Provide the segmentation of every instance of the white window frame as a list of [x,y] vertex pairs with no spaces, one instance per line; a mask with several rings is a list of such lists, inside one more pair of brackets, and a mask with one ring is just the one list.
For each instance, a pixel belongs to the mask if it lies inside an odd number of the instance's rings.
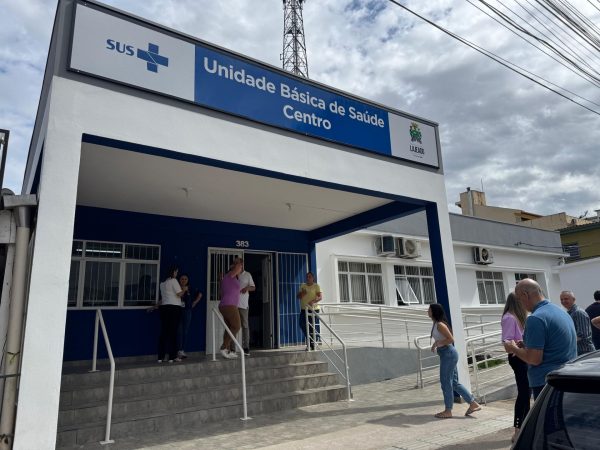
[[526,278],[529,278],[537,282],[538,280],[538,274],[533,272],[529,272],[524,271],[520,272],[515,272],[514,274],[515,284],[522,280]]
[[[402,264],[394,263],[393,266],[395,287],[396,287],[394,294],[402,296],[395,281],[404,278],[408,283],[408,278],[418,278],[422,297],[425,290],[423,284],[423,279],[431,279],[433,283],[433,290],[434,298],[431,303],[425,303],[424,298],[419,298],[415,295],[417,297],[417,301],[412,301],[404,302],[410,305],[422,305],[427,306],[430,304],[437,302],[437,294],[435,290],[435,279],[432,266],[420,264]],[[406,267],[413,267],[419,269],[419,275],[406,275]],[[431,269],[432,275],[421,275],[421,268],[426,268]],[[396,274],[396,267],[404,267],[405,274]]]
[[[125,306],[125,277],[127,264],[135,263],[156,265],[157,271],[157,285],[154,300],[154,304],[158,303],[159,295],[160,273],[160,266],[162,247],[157,244],[94,240],[74,239],[73,242],[79,241],[83,243],[81,256],[71,256],[71,261],[79,261],[79,273],[77,289],[77,297],[75,306],[68,306],[68,310],[94,310],[99,308],[108,310],[113,309],[147,309],[150,305],[129,306]],[[103,306],[83,306],[83,298],[85,278],[85,270],[87,262],[108,262],[119,263],[119,281],[117,305]],[[89,257],[85,257],[86,245],[89,242],[107,244],[122,245],[122,256],[119,258],[111,258]],[[127,245],[137,246],[158,247],[158,260],[132,259],[125,258],[125,250]]]
[[[475,270],[476,285],[476,289],[478,297],[479,303],[482,306],[492,306],[505,305],[506,301],[506,292],[505,273],[501,271],[485,270]],[[494,292],[495,302],[491,302],[483,303],[481,298],[481,294],[479,288],[479,283],[480,281],[485,283],[486,281],[492,281],[494,285]],[[500,284],[502,286],[502,290],[503,294],[502,298],[498,301],[496,289],[496,284]],[[492,278],[490,279],[481,277],[480,279],[478,276],[479,273],[492,273]],[[496,279],[493,274],[500,274],[502,278]],[[485,291],[485,284],[484,285],[484,293]]]
[[[347,303],[353,303],[370,304],[384,306],[387,304],[386,286],[385,282],[384,269],[385,265],[382,261],[366,259],[338,257],[340,258],[335,258],[335,268],[336,282],[338,290],[338,298],[340,304]],[[367,297],[366,302],[356,301],[352,298],[352,292],[350,282],[350,275],[364,275],[365,282],[365,286]],[[381,279],[381,284],[383,297],[380,303],[372,303],[371,298],[371,294],[369,276],[379,276]],[[344,263],[348,264],[352,263],[365,264],[365,272],[343,271],[339,269],[339,263]],[[347,285],[349,296],[349,300],[347,301],[342,300],[341,295],[340,274],[346,274],[348,277]],[[371,273],[366,271],[366,264],[374,264],[379,265],[381,272],[377,273]]]

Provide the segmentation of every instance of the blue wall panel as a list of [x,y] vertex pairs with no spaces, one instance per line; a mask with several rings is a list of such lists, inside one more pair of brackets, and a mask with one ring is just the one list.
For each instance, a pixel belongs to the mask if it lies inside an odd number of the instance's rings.
[[280,346],[287,346],[300,344],[304,342],[298,323],[298,318],[300,310],[300,304],[297,294],[299,291],[300,285],[306,281],[306,274],[308,270],[308,262],[306,254],[289,254],[283,253],[278,255],[277,263],[278,265],[278,277],[277,294],[279,310],[279,321],[280,325],[279,336],[279,342]]
[[[249,241],[251,247],[245,250],[264,250],[282,252],[309,252],[308,233],[290,230],[136,213],[79,206],[76,211],[74,239],[110,241],[161,245],[161,280],[165,279],[165,273],[171,264],[177,264],[180,268],[180,274],[185,273],[189,275],[192,288],[198,288],[206,295],[207,257],[208,247],[234,248],[236,240]],[[152,354],[156,352],[159,329],[158,312],[149,313],[144,309],[107,310],[103,312],[115,357]],[[64,355],[65,360],[90,359],[92,354],[94,321],[94,311],[69,309],[67,315]],[[206,302],[204,298],[194,310],[189,340],[191,351],[205,351]],[[102,358],[106,355],[103,345],[99,345],[99,354]]]

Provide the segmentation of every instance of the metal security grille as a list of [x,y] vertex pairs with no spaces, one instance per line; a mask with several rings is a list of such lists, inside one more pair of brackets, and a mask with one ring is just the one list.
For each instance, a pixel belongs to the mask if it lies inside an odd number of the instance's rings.
[[308,270],[308,255],[304,253],[277,253],[277,301],[279,321],[278,327],[279,347],[286,347],[304,344],[304,340],[298,323],[298,319],[300,308],[300,303],[297,297],[300,286],[306,279],[306,274]]
[[230,269],[230,267],[236,257],[240,257],[243,258],[243,251],[227,249],[211,249],[209,252],[209,263],[208,267],[209,271],[208,276],[209,283],[208,288],[208,299],[211,301],[220,301],[219,288],[220,282],[223,277]]
[[[220,283],[223,277],[229,270],[233,261],[237,257],[243,257],[243,251],[231,249],[214,249],[209,249],[208,256],[208,271],[207,278],[208,282],[207,291],[207,300],[206,345],[206,353],[212,352],[213,327],[212,314],[213,308],[217,308],[220,300]],[[215,320],[215,339],[216,351],[218,351],[222,342],[224,329],[220,321]]]
[[93,241],[74,240],[72,246],[72,255],[70,271],[68,298],[68,306],[73,308],[100,307],[118,308],[129,307],[144,307],[156,303],[158,294],[160,254],[160,246],[154,245]]

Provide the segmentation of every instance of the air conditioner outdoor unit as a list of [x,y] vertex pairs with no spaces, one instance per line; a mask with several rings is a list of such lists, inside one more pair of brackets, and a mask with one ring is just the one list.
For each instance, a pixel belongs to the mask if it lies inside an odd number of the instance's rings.
[[375,244],[376,252],[378,256],[388,256],[395,255],[396,251],[395,246],[395,241],[393,236],[387,235],[382,235],[375,238]]
[[396,256],[403,258],[416,258],[421,256],[421,245],[419,241],[412,239],[398,238],[396,245]]
[[492,251],[488,248],[484,247],[474,247],[473,249],[474,255],[474,259],[475,263],[480,264],[484,264],[484,265],[493,263],[493,255]]

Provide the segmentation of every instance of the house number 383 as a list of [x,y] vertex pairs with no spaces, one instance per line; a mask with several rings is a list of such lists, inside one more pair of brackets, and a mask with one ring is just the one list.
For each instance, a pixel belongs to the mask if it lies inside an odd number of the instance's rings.
[[238,248],[249,248],[250,246],[250,245],[249,241],[240,240],[236,240],[235,242],[235,246]]

